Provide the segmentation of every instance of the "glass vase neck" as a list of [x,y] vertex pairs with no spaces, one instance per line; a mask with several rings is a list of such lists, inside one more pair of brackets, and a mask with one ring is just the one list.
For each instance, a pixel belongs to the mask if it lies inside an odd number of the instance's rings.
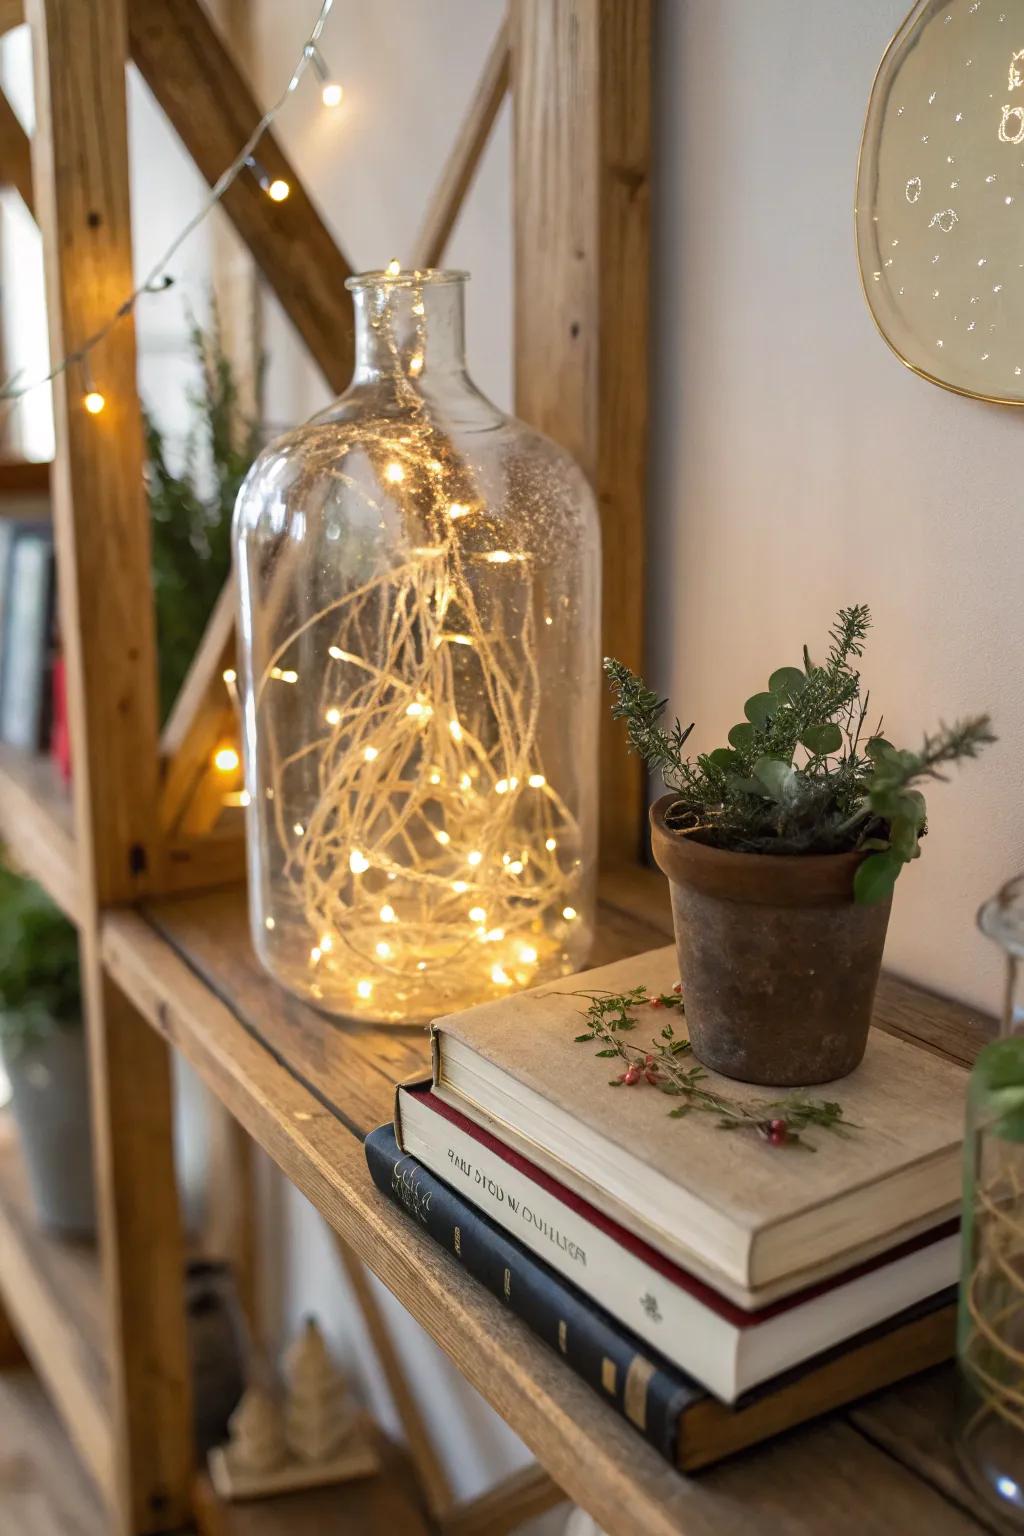
[[1024,1034],[1024,874],[1008,882],[996,895],[983,905],[978,914],[978,925],[982,932],[997,943],[1004,952],[1006,964],[1005,988],[1000,1026],[1001,1036]]
[[416,384],[433,376],[462,376],[466,375],[464,309],[465,272],[427,270],[423,271],[373,272],[350,278],[346,286],[353,292],[355,320],[355,384],[391,379]]

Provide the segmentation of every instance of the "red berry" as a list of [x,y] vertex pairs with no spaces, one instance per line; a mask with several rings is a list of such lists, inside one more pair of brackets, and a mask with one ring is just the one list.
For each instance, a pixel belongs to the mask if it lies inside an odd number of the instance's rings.
[[789,1140],[789,1133],[785,1122],[781,1120],[773,1120],[770,1124],[768,1136],[771,1145],[776,1146],[784,1145]]
[[638,1081],[640,1074],[640,1068],[632,1066],[625,1072],[623,1081],[628,1085],[633,1085]]
[[776,1118],[771,1121],[769,1125],[769,1130],[776,1132],[786,1132],[788,1128],[785,1120],[781,1118]]
[[664,1002],[660,996],[650,999],[650,1007],[655,1008],[660,1008],[664,1006]]

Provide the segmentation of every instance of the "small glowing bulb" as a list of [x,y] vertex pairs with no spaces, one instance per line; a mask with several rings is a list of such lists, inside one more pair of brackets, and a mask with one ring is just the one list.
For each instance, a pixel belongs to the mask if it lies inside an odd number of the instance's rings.
[[422,316],[425,312],[425,307],[422,300],[417,300],[411,307],[412,314],[418,317]]
[[448,508],[448,515],[451,520],[457,520],[469,514],[470,510],[469,506],[460,502],[452,502]]
[[504,939],[505,933],[503,928],[498,927],[486,933],[485,938],[487,942],[499,942]]
[[401,271],[401,264],[397,258],[393,258],[388,264],[386,268],[386,275],[394,277],[399,275]]
[[360,874],[366,871],[370,866],[370,862],[366,856],[358,849],[354,849],[350,852],[349,859],[349,865],[350,869],[353,874]]
[[406,712],[407,716],[414,717],[423,717],[431,712],[429,707],[418,701],[414,701],[407,706]]
[[545,847],[547,851],[554,851],[557,846],[557,840],[553,837],[548,837],[545,841]]
[[385,904],[380,909],[379,915],[382,922],[389,923],[397,921],[393,907],[389,904]]
[[468,884],[465,880],[457,880],[452,883],[452,890],[457,894],[462,894],[469,889]]
[[333,940],[330,934],[325,934],[320,937],[319,947],[323,953],[327,953],[331,951],[333,947]]
[[495,793],[502,795],[508,792],[510,786],[508,780],[503,778],[495,783]]
[[447,846],[450,842],[450,836],[448,832],[444,830],[437,830],[434,834],[437,842],[443,846]]
[[222,676],[224,683],[230,686],[236,682],[237,676],[235,669],[229,668],[223,671]]
[[417,970],[421,972],[426,971],[427,967],[427,962],[420,960],[422,961],[417,962]]
[[376,944],[375,949],[376,954],[381,958],[386,960],[392,957],[392,947],[386,941],[381,941]]
[[534,964],[539,956],[535,946],[525,944],[520,947],[519,954],[521,961],[525,964]]
[[486,921],[486,910],[477,906],[470,909],[468,916],[474,923],[482,923]]
[[336,660],[340,660],[344,659],[344,653],[339,647],[335,645],[328,646],[328,653],[331,658]]
[[273,930],[275,926],[275,919],[271,916],[267,916],[264,921],[265,928],[269,931]]
[[563,918],[568,921],[574,920],[577,916],[576,909],[570,906],[563,907],[562,914]]
[[343,88],[338,82],[328,82],[323,85],[321,96],[324,107],[335,108],[341,104],[344,93]]
[[513,860],[508,867],[510,872],[514,874],[518,874],[522,872],[523,868],[523,864],[521,860]]
[[409,367],[409,373],[415,376],[419,375],[422,370],[424,359],[422,353],[418,352],[410,356]]
[[474,867],[479,866],[483,858],[483,854],[478,850],[472,850],[467,856],[467,863]]
[[511,861],[511,854],[505,853],[502,857],[502,863],[506,866],[510,865]]
[[538,773],[530,775],[528,781],[529,786],[533,788],[539,788],[544,786],[546,782],[545,775]]
[[464,791],[468,791],[471,787],[472,782],[470,776],[467,772],[463,772],[460,777],[460,788]]
[[396,461],[390,461],[386,466],[384,472],[386,480],[391,483],[396,484],[404,480],[405,476],[405,471],[402,465]]
[[512,554],[505,550],[496,550],[487,554],[485,558],[488,562],[498,564],[503,564],[511,562],[513,558]]
[[295,684],[298,680],[298,673],[292,669],[286,669],[281,672],[280,676],[282,681],[288,684]]
[[433,785],[438,785],[441,781],[441,774],[435,770],[429,774],[429,783]]
[[461,742],[463,738],[463,734],[461,726],[457,719],[452,719],[449,724],[449,730],[452,737],[456,742]]
[[313,946],[310,951],[310,960],[314,965],[318,963],[321,957],[321,949],[317,946]]
[[379,749],[371,745],[363,749],[363,757],[366,762],[372,762],[379,756]]
[[495,964],[491,969],[491,977],[493,982],[498,985],[512,985],[511,979],[500,964]]
[[293,832],[298,837],[303,837],[305,829],[304,825],[300,822],[293,823]]
[[371,997],[373,988],[371,980],[363,979],[358,982],[356,988],[357,994],[360,998],[365,1000]]
[[267,188],[267,194],[271,200],[277,203],[281,203],[287,199],[290,193],[290,186],[288,182],[281,178],[275,178],[269,184]]
[[551,615],[546,615],[544,621],[546,626],[550,626],[553,625],[553,619]]
[[89,414],[98,415],[104,410],[106,403],[104,395],[96,389],[90,389],[84,395],[82,401],[84,408]]
[[218,749],[214,754],[213,763],[217,770],[222,773],[231,773],[238,769],[240,761],[239,754],[233,747],[227,746]]
[[338,724],[341,719],[341,712],[339,708],[332,706],[325,712],[325,719],[328,724],[333,726]]

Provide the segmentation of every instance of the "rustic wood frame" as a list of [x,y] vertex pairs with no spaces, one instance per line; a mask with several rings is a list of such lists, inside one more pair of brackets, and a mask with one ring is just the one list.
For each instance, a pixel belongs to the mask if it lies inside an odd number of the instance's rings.
[[[75,775],[71,809],[49,768],[0,749],[0,827],[12,854],[40,880],[80,928],[92,1078],[107,1349],[82,1357],[77,1326],[54,1327],[54,1289],[46,1283],[47,1250],[10,1223],[7,1251],[0,1179],[0,1288],[22,1341],[50,1384],[122,1535],[177,1529],[191,1512],[190,1405],[180,1278],[184,1255],[171,1146],[170,1050],[103,952],[102,931],[117,906],[239,878],[241,839],[211,831],[210,752],[234,728],[223,675],[233,660],[233,595],[225,589],[164,732],[157,735],[154,633],[132,318],[127,316],[96,350],[109,405],[94,419],[79,410],[80,378],[65,371],[54,382],[57,447],[51,482]],[[647,164],[649,150],[650,0],[511,0],[411,255],[418,265],[439,264],[505,96],[514,89],[517,393],[520,411],[578,454],[598,488],[606,550],[606,646],[637,664],[642,634],[642,516],[646,418]],[[38,125],[31,144],[0,94],[0,183],[16,187],[42,229],[47,274],[51,356],[61,358],[106,320],[132,286],[124,66],[132,58],[199,169],[212,183],[260,115],[247,84],[198,0],[1,0],[0,32],[26,19],[32,26]],[[292,193],[272,214],[252,178],[239,178],[222,205],[333,389],[341,390],[352,371],[352,311],[343,285],[350,269],[272,133],[259,150],[269,174],[287,179]],[[457,1507],[359,1261],[339,1236],[339,1252],[391,1386],[426,1503],[439,1529],[462,1533],[505,1530],[563,1496],[547,1474],[533,1468],[475,1503]],[[642,841],[640,776],[605,739],[601,749],[606,785],[601,832],[604,858],[636,860]],[[231,1119],[218,1164],[241,1196],[252,1179]],[[222,1240],[241,1262],[245,1294],[251,1302],[252,1227],[243,1215]],[[551,215],[571,188],[572,231]],[[549,374],[566,389],[563,401],[544,390]]]

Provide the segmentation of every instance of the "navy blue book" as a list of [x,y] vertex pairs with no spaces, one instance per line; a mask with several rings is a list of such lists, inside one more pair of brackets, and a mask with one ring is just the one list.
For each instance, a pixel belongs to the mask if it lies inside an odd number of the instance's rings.
[[949,1357],[953,1351],[956,1288],[950,1288],[749,1393],[732,1407],[719,1403],[703,1387],[661,1357],[399,1147],[391,1124],[373,1131],[364,1142],[369,1169],[377,1188],[405,1211],[539,1337],[647,1439],[661,1455],[684,1470],[692,1470]]

